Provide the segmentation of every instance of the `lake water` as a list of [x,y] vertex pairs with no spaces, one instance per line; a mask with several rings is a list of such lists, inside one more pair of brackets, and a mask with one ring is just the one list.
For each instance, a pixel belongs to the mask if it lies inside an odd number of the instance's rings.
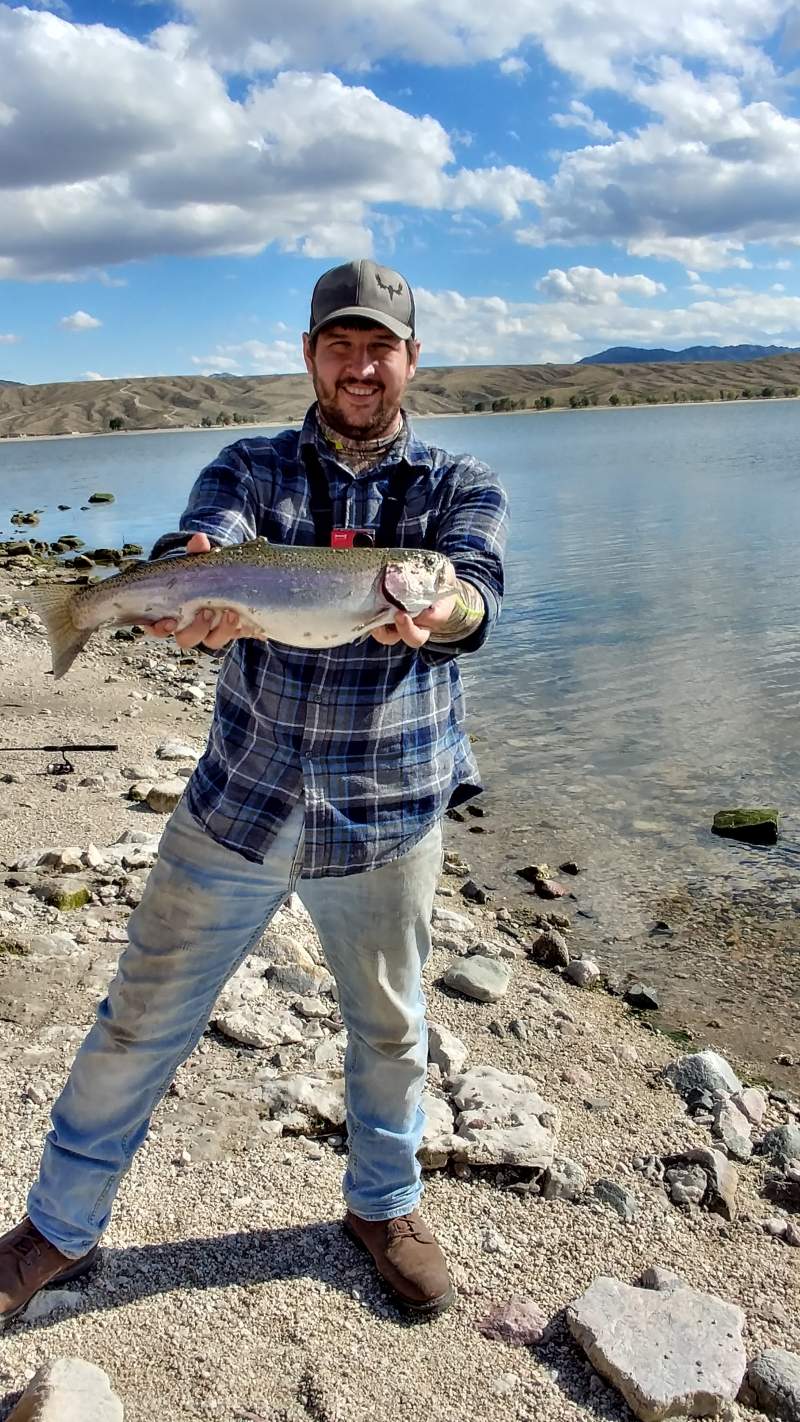
[[[465,671],[481,766],[495,815],[485,819],[486,835],[463,842],[503,889],[517,885],[514,868],[558,847],[587,866],[576,892],[601,957],[647,973],[663,984],[667,1009],[700,1027],[711,1002],[721,1003],[754,1057],[751,1017],[768,1003],[775,1039],[796,1033],[798,944],[792,927],[800,901],[800,854],[798,698],[800,691],[800,402],[782,402],[418,421],[422,436],[455,451],[470,450],[497,468],[512,497],[513,524],[505,612],[489,646]],[[9,535],[8,514],[16,507],[44,507],[38,536],[78,533],[90,545],[150,542],[174,526],[195,474],[231,435],[213,431],[0,444],[0,527]],[[784,813],[781,844],[769,852],[743,848],[708,833],[714,810],[739,803],[776,804]],[[732,898],[756,913],[742,945],[725,922],[729,952],[724,966],[698,940],[713,930],[714,906]],[[670,945],[648,934],[660,901],[671,894],[680,932]],[[115,492],[115,505],[78,508],[97,489]],[[768,946],[760,945],[758,925],[768,918]]]

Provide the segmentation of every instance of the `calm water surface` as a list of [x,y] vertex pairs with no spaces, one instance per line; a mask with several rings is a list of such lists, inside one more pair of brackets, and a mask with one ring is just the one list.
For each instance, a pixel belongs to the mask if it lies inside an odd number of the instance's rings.
[[[760,892],[789,915],[800,903],[800,745],[797,710],[800,687],[800,402],[419,421],[423,436],[454,451],[469,450],[497,468],[511,495],[513,516],[507,607],[490,645],[465,671],[484,780],[497,809],[494,842],[487,836],[467,842],[488,865],[502,838],[506,885],[513,883],[513,868],[556,844],[587,864],[578,899],[612,941],[604,951],[686,985],[675,993],[681,1007],[699,992],[691,966],[669,969],[644,938],[658,891],[688,886],[701,894]],[[9,534],[8,515],[15,507],[45,508],[38,533],[46,538],[75,531],[91,546],[131,540],[147,544],[173,526],[196,473],[226,439],[215,431],[36,442],[0,442],[0,526]],[[782,844],[774,851],[746,850],[708,834],[714,809],[747,802],[777,804],[784,812]],[[797,1006],[797,945],[789,944],[768,985],[788,1023]],[[116,504],[81,513],[79,506],[97,488],[115,492]],[[70,512],[56,513],[57,502],[74,505]]]

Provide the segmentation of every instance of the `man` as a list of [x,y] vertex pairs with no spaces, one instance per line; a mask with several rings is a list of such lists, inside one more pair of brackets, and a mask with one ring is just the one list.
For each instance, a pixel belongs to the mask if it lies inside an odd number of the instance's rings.
[[[345,1229],[367,1250],[398,1301],[419,1315],[436,1315],[452,1301],[453,1291],[443,1254],[417,1212],[421,1189],[417,1155],[424,1119],[420,1106],[428,1055],[420,974],[430,947],[429,924],[441,858],[443,811],[480,789],[463,719],[457,655],[479,649],[500,611],[506,500],[495,475],[475,461],[426,446],[413,432],[400,404],[419,357],[412,292],[400,274],[362,259],[326,272],[314,289],[304,355],[317,397],[301,429],[234,443],[201,472],[177,533],[158,540],[153,557],[197,552],[263,535],[277,543],[435,547],[449,556],[459,577],[452,595],[414,619],[403,613],[364,642],[326,651],[304,651],[256,639],[234,613],[201,612],[190,627],[175,634],[180,645],[226,649],[208,747],[167,827],[114,980],[57,1103],[26,1219],[0,1240],[0,1323],[19,1315],[39,1288],[85,1274],[92,1265],[121,1180],[147,1133],[151,1113],[203,1033],[218,993],[296,885],[313,919],[334,977],[348,1037],[345,1066],[348,1146]],[[173,635],[174,621],[154,626],[155,635]]]

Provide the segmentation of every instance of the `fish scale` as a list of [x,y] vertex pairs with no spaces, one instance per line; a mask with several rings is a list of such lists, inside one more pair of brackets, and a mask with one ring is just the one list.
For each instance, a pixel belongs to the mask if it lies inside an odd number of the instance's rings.
[[53,655],[53,676],[62,677],[95,630],[102,625],[146,625],[169,618],[177,621],[177,631],[189,625],[200,610],[234,609],[250,634],[308,650],[343,646],[392,621],[398,609],[416,616],[457,589],[456,571],[444,554],[428,549],[332,548],[271,544],[262,537],[210,552],[137,563],[122,573],[87,587],[70,584],[29,590],[21,600],[44,620]]

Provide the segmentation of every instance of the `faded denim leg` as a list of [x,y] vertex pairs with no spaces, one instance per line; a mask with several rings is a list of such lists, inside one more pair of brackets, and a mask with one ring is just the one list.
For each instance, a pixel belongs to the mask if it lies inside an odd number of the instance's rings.
[[55,1105],[38,1178],[29,1195],[28,1210],[33,1224],[66,1256],[76,1258],[90,1250],[106,1227],[119,1184],[147,1133],[151,1113],[168,1088],[180,1063],[189,1056],[203,1033],[216,997],[286,898],[299,871],[304,817],[303,802],[293,810],[261,865],[217,844],[199,827],[181,801],[167,826],[141,902],[129,920],[129,941],[95,1023],[78,1052],[64,1090]]
[[406,854],[381,868],[340,878],[301,880],[297,889],[315,924],[338,989],[341,1013],[347,1029],[346,1083],[349,1154],[343,1189],[348,1209],[364,1220],[393,1219],[414,1209],[423,1191],[417,1154],[425,1122],[421,1104],[427,1069],[427,1036],[421,974],[430,949],[430,919],[443,854],[440,822]]

